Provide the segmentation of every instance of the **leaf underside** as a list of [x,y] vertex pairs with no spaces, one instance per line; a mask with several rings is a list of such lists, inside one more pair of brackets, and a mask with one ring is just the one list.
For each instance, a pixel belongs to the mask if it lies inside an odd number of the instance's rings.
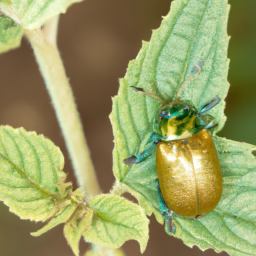
[[141,207],[136,204],[132,203],[125,199],[119,196],[109,194],[105,194],[97,196],[90,201],[90,207],[94,212],[91,229],[90,229],[84,233],[85,241],[98,244],[111,248],[117,248],[121,247],[124,242],[131,239],[136,239],[140,244],[141,253],[145,250],[147,243],[149,235],[148,224],[149,222],[144,212]]
[[58,193],[57,184],[65,180],[65,173],[62,171],[64,163],[64,159],[60,150],[50,140],[46,139],[41,135],[38,136],[35,132],[27,132],[22,128],[18,129],[14,129],[8,126],[0,126],[0,164],[1,168],[0,173],[0,198],[5,204],[9,206],[11,211],[18,215],[22,219],[28,219],[36,221],[44,221],[54,215],[57,210],[53,199]]
[[49,19],[61,13],[65,13],[67,9],[70,5],[74,3],[80,2],[83,0],[32,0],[28,1],[22,0],[0,0],[0,11],[4,13],[7,16],[13,19],[16,23],[20,25],[25,29],[34,29],[39,28],[45,24]]
[[86,212],[82,213],[78,211],[77,212],[70,221],[67,222],[64,228],[64,234],[75,255],[79,256],[79,242],[81,237],[86,230],[90,230],[92,222],[93,212],[90,208]]
[[144,42],[137,58],[129,63],[126,77],[120,80],[120,88],[117,96],[113,98],[113,110],[110,117],[112,123],[115,141],[115,147],[113,152],[114,164],[113,172],[117,180],[126,185],[128,191],[135,196],[149,216],[153,211],[160,223],[158,201],[155,180],[157,178],[155,162],[155,151],[150,157],[140,164],[129,166],[125,165],[122,160],[135,154],[145,135],[152,132],[152,122],[160,104],[152,98],[134,92],[129,86],[138,87],[155,94],[165,102],[170,102],[181,85],[189,76],[193,66],[201,60],[205,61],[200,74],[190,81],[181,94],[181,100],[189,100],[198,109],[213,99],[217,94],[222,101],[209,112],[220,125],[212,132],[222,170],[224,186],[222,198],[215,210],[198,220],[187,219],[174,215],[174,220],[177,227],[176,237],[180,238],[189,246],[196,245],[203,250],[212,248],[219,252],[224,250],[233,255],[256,255],[255,214],[256,210],[255,194],[256,174],[256,160],[252,154],[253,146],[220,138],[214,134],[220,130],[225,123],[226,118],[224,114],[225,102],[224,102],[229,86],[227,79],[229,61],[227,57],[227,50],[229,39],[227,32],[227,23],[229,8],[226,0],[176,0],[172,2],[170,13],[163,20],[159,29],[154,31],[150,43]]
[[72,192],[72,183],[64,183],[66,175],[63,171],[64,163],[64,159],[60,149],[42,135],[38,135],[34,132],[26,132],[23,128],[15,129],[8,126],[0,126],[0,199],[16,214],[22,219],[29,219],[35,221],[44,221],[49,220],[45,226],[36,232],[30,233],[34,236],[39,236],[60,224],[65,222],[64,233],[66,238],[76,256],[80,255],[78,248],[80,238],[86,230],[90,228],[93,212],[84,201],[84,195],[80,188]]

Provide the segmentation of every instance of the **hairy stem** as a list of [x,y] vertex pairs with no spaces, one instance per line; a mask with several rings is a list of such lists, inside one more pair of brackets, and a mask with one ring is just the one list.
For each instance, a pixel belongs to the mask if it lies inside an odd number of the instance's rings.
[[125,185],[124,185],[120,182],[116,180],[116,181],[113,186],[110,192],[111,194],[120,195],[125,194],[123,193],[127,192],[127,189],[125,187]]
[[88,198],[94,196],[100,193],[100,189],[86,142],[82,126],[74,99],[72,91],[67,78],[59,52],[55,44],[48,41],[45,37],[44,33],[41,30],[37,29],[35,30],[25,30],[24,32],[31,44],[42,75],[49,93],[66,143],[79,186],[83,188],[87,194]]
[[114,249],[101,246],[96,244],[92,244],[92,248],[91,250],[93,255],[112,256],[114,255],[125,256],[124,252],[120,249]]
[[59,20],[59,15],[57,15],[49,20],[45,25],[42,30],[43,33],[45,37],[49,44],[54,45],[58,44],[57,43],[57,35]]

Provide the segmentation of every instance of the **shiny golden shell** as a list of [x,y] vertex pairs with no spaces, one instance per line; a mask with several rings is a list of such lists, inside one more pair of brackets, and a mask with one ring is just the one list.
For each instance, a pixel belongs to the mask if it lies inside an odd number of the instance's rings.
[[220,200],[222,192],[222,177],[221,170],[214,143],[210,135],[205,129],[187,140],[181,140],[170,142],[162,142],[157,145],[156,164],[160,187],[163,197],[169,209],[178,214],[185,217],[193,218],[197,216],[203,215],[214,209]]

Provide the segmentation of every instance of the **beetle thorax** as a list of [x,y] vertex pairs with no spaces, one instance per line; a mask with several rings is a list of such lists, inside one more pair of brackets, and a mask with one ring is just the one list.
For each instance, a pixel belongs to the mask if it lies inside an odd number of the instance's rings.
[[192,106],[187,104],[181,103],[178,102],[166,107],[167,108],[163,108],[162,113],[166,113],[165,117],[161,119],[160,124],[162,135],[163,136],[167,137],[166,141],[176,140],[189,138],[194,135],[193,131],[196,126],[197,110]]

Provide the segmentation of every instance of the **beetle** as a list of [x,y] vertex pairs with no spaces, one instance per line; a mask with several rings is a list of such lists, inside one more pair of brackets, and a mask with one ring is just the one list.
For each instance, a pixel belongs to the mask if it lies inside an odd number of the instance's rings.
[[210,134],[206,131],[219,125],[214,120],[214,118],[206,113],[218,104],[220,100],[218,96],[206,105],[198,109],[190,102],[179,100],[182,91],[192,78],[199,74],[203,65],[203,61],[199,61],[192,69],[189,78],[183,83],[174,100],[164,105],[162,100],[152,93],[144,91],[142,88],[132,87],[137,92],[152,97],[161,103],[156,119],[153,124],[153,133],[148,137],[142,151],[135,155],[123,160],[124,163],[130,165],[139,163],[143,161],[151,155],[153,149],[156,147],[156,166],[158,178],[156,181],[160,211],[164,219],[165,224],[170,232],[175,233],[176,229],[172,219],[172,212],[184,217],[198,219],[214,209],[220,200],[222,193],[222,177],[221,170],[215,146]]

